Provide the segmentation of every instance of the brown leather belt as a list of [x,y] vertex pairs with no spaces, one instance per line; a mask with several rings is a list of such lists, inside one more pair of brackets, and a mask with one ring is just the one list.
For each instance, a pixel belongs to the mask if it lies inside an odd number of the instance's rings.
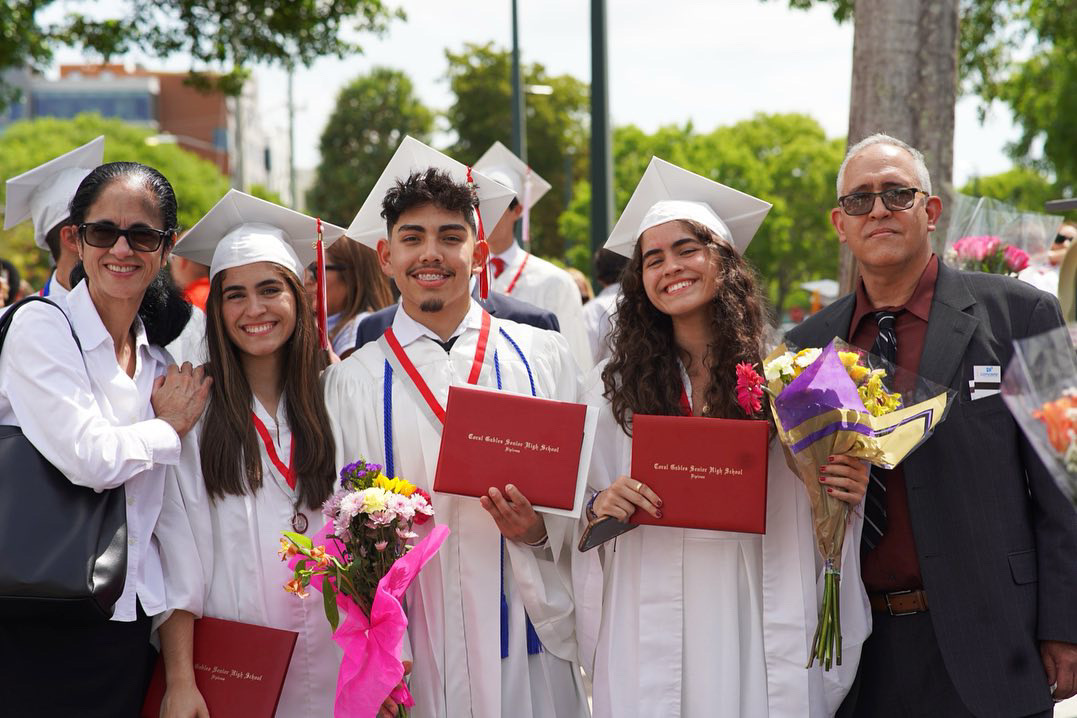
[[893,616],[908,615],[928,611],[928,605],[926,592],[922,590],[907,590],[884,593],[872,592],[868,594],[871,608],[873,612],[882,613],[888,613]]

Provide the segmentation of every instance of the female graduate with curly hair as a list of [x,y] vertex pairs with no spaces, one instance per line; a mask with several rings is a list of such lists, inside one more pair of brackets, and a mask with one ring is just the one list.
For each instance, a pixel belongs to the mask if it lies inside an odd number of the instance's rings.
[[[778,441],[770,442],[766,535],[645,525],[637,527],[579,559],[576,597],[583,664],[593,663],[595,716],[809,716],[833,714],[854,673],[864,620],[843,615],[846,665],[829,673],[804,668],[817,611],[815,583],[821,565],[815,554],[805,491],[784,461]],[[754,272],[741,256],[770,205],[654,158],[605,247],[631,258],[623,276],[610,359],[592,372],[587,387],[588,402],[602,408],[590,475],[589,517],[610,516],[624,520],[638,509],[662,518],[662,496],[630,475],[633,414],[748,419],[736,400],[735,367],[740,361],[760,365],[766,314]],[[863,498],[868,476],[865,464],[839,455],[819,476],[835,496],[855,505]],[[848,598],[849,615],[867,603]],[[851,592],[859,589],[859,579],[842,582]],[[852,557],[845,569],[854,574]]]

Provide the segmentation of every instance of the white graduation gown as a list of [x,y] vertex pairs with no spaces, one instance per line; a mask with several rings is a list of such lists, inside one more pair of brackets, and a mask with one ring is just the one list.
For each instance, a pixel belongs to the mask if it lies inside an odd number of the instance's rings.
[[[841,589],[844,664],[825,674],[818,666],[805,670],[822,596],[821,562],[815,550],[807,497],[799,480],[787,469],[780,445],[772,443],[769,459],[766,535],[641,526],[588,553],[576,555],[578,633],[582,660],[594,678],[593,707],[595,717],[648,718],[652,716],[786,718],[833,715],[854,678],[861,646],[870,630],[870,611],[859,575],[858,547],[862,519],[856,517],[847,532]],[[618,426],[602,393],[601,364],[587,380],[586,401],[601,408],[589,481],[591,492],[608,487],[618,476],[631,473],[631,441]]]
[[208,361],[208,348],[206,344],[206,316],[204,311],[192,305],[192,312],[189,320],[179,336],[165,347],[177,365],[182,365],[186,360],[196,367]]
[[[395,370],[392,379],[392,430],[395,473],[431,493],[435,512],[433,520],[415,530],[424,537],[435,524],[447,524],[452,531],[436,558],[426,566],[406,596],[409,620],[405,654],[414,661],[409,684],[416,703],[410,714],[414,718],[492,718],[503,717],[587,716],[587,705],[578,670],[571,586],[572,521],[545,516],[549,545],[539,550],[511,541],[505,541],[504,588],[509,608],[509,656],[500,658],[500,532],[477,499],[432,492],[440,444],[440,426],[417,397],[408,379]],[[323,374],[327,407],[335,435],[338,467],[364,458],[385,465],[383,380],[386,356],[380,343],[370,343]],[[504,391],[531,394],[524,362],[499,331],[502,327],[519,346],[531,367],[538,396],[574,402],[578,398],[579,378],[562,336],[554,333],[493,318],[485,362],[477,384],[496,388],[493,354],[497,350]],[[427,336],[403,344],[406,353],[444,407],[450,385],[465,385],[476,352],[478,325],[466,328],[448,353]],[[526,651],[525,607],[543,644],[543,652],[529,656]]]
[[[279,718],[327,718],[332,716],[341,651],[332,638],[319,593],[312,589],[305,600],[284,591],[283,585],[294,576],[277,554],[282,530],[292,530],[291,521],[295,503],[294,492],[271,461],[259,439],[264,484],[256,494],[210,499],[202,475],[198,443],[202,428],[201,422],[183,440],[181,463],[173,471],[165,502],[179,503],[189,523],[159,521],[156,535],[161,545],[169,609],[184,609],[195,614],[294,631],[299,633],[276,713]],[[291,436],[283,407],[278,409],[279,423],[255,400],[252,408],[268,429],[280,461],[287,463],[291,446]],[[314,535],[325,522],[319,507],[301,509],[308,519],[307,536]],[[196,545],[197,551],[182,550]]]
[[[526,252],[514,244],[510,249],[498,256],[506,261],[506,269],[493,281],[492,288],[498,292],[508,294],[513,297],[554,313],[558,319],[561,333],[566,339],[577,364],[583,372],[587,372],[593,364],[590,343],[583,314],[579,288],[569,274],[555,265],[537,256]],[[512,292],[508,291],[511,284]]]

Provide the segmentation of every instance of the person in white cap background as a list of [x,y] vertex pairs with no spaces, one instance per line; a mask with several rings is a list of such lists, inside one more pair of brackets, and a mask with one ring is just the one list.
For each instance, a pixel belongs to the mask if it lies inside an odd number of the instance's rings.
[[[817,567],[807,497],[797,477],[787,468],[779,443],[771,442],[765,535],[641,525],[592,552],[577,554],[577,608],[581,653],[594,678],[594,716],[626,718],[662,715],[775,718],[831,715],[851,682],[866,624],[866,598],[843,594],[844,664],[825,674],[819,666],[805,671],[806,650],[815,627]],[[741,256],[771,205],[654,157],[605,246],[630,258],[622,277],[610,359],[594,369],[587,381],[587,402],[601,408],[589,481],[592,497],[584,521],[603,515],[625,520],[638,508],[661,518],[661,496],[631,476],[631,422],[633,414],[688,415],[734,419],[748,418],[736,402],[736,363],[760,364],[765,309],[753,270]],[[868,481],[865,465],[846,457],[836,457],[821,477],[838,498],[857,504]],[[854,540],[842,566],[853,578],[841,584],[846,593],[858,591]]]
[[324,387],[336,445],[338,468],[364,456],[432,494],[435,518],[416,530],[422,535],[436,524],[447,524],[452,531],[433,563],[421,573],[407,596],[409,626],[403,658],[413,661],[410,682],[414,718],[584,716],[588,711],[576,658],[571,589],[572,520],[537,514],[517,488],[493,489],[479,501],[432,491],[442,428],[433,405],[422,397],[420,383],[443,408],[450,386],[472,384],[572,402],[578,398],[579,373],[562,335],[491,317],[469,294],[469,278],[483,269],[487,249],[476,237],[483,222],[496,222],[512,198],[511,190],[410,138],[405,139],[349,228],[347,236],[377,249],[383,270],[394,278],[403,301],[386,333],[325,372]]
[[[81,181],[96,167],[103,163],[105,137],[100,136],[88,143],[33,169],[7,180],[4,229],[9,229],[28,219],[32,221],[34,232],[34,242],[40,249],[49,251],[55,267],[39,293],[62,306],[64,299],[72,287],[70,280],[71,272],[79,261],[78,240],[69,217],[69,205]],[[64,227],[72,227],[72,231],[62,232]]]
[[514,191],[516,196],[506,212],[486,236],[491,250],[490,267],[493,276],[492,289],[553,312],[581,370],[586,372],[592,365],[592,356],[583,315],[580,292],[574,280],[566,271],[520,247],[515,241],[514,230],[517,221],[527,221],[525,215],[552,187],[498,141],[475,164],[475,169]]
[[[165,715],[206,715],[204,702],[195,686],[190,650],[194,617],[203,615],[290,630],[299,634],[276,714],[282,718],[331,717],[341,655],[319,601],[302,601],[282,589],[293,573],[276,555],[282,530],[313,535],[323,523],[319,508],[332,491],[335,478],[333,440],[318,378],[325,364],[314,316],[302,282],[304,267],[315,259],[317,220],[232,189],[186,235],[175,251],[211,269],[206,313],[208,356],[207,374],[215,379],[206,412],[196,428],[185,438],[180,463],[169,471],[175,480],[165,498],[181,510],[169,512],[158,528],[170,609],[176,610],[162,628],[166,676]],[[323,223],[326,242],[342,237],[344,229]]]
[[[176,368],[154,339],[143,302],[167,258],[176,235],[177,205],[173,188],[158,171],[137,163],[119,162],[98,166],[83,179],[69,204],[85,276],[66,297],[66,313],[40,300],[15,309],[0,360],[0,424],[18,426],[39,452],[74,484],[101,490],[123,487],[126,498],[126,579],[110,621],[87,622],[38,620],[0,621],[0,654],[5,657],[0,683],[5,715],[130,716],[139,712],[151,668],[150,618],[165,610],[165,584],[153,527],[167,513],[163,503],[165,468],[180,459],[180,439],[193,427],[205,404],[211,382],[189,364]],[[50,541],[48,536],[28,537],[28,541]]]

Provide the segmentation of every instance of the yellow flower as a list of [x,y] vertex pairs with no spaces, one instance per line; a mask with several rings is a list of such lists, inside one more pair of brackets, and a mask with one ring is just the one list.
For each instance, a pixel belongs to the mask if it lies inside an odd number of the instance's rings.
[[282,561],[286,560],[297,554],[296,546],[287,538],[280,538],[280,549],[277,551]]
[[846,369],[850,369],[859,362],[859,354],[851,351],[839,351],[838,354],[839,358]]
[[394,493],[400,494],[407,497],[412,495],[417,488],[406,480],[397,477],[390,479],[383,475],[379,475],[373,485],[378,488]]
[[362,511],[365,513],[372,513],[384,510],[387,505],[388,493],[385,489],[378,487],[372,487],[363,491],[363,504]]
[[855,364],[851,366],[847,366],[847,371],[850,377],[855,383],[859,384],[870,372],[868,368],[858,364]]

